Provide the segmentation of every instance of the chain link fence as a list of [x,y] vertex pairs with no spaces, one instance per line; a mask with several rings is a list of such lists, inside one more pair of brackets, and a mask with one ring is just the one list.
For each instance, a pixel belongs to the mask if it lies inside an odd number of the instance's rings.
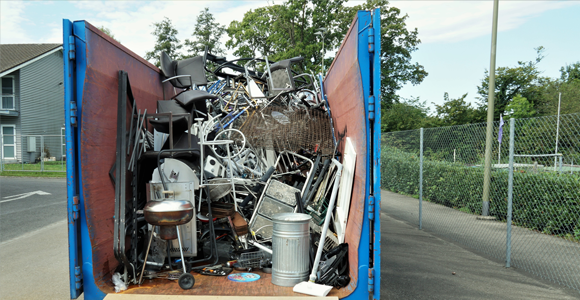
[[66,141],[64,135],[32,135],[10,134],[2,134],[0,141],[0,171],[49,172],[66,172]]
[[482,216],[486,123],[386,133],[382,135],[382,185],[384,189],[414,197],[403,203],[391,203],[400,217],[416,224],[421,228],[453,240],[477,251],[506,262],[507,267],[514,266],[555,282],[580,291],[580,114],[561,115],[558,121],[557,116],[507,120],[502,127],[501,145],[498,139],[500,122],[493,123],[495,140],[493,144],[489,210],[489,217]]

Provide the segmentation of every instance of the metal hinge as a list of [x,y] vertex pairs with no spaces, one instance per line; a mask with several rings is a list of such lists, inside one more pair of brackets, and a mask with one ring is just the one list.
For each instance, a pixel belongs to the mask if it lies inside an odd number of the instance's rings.
[[77,108],[76,101],[72,101],[71,100],[69,109],[70,111],[70,122],[72,127],[77,127]]
[[369,114],[368,116],[369,120],[373,121],[375,118],[375,97],[372,95],[370,95],[368,101],[368,108]]
[[368,289],[369,293],[373,293],[374,291],[374,268],[370,268],[368,271],[368,277],[369,275],[368,282]]
[[81,289],[82,283],[82,275],[80,266],[76,266],[75,269],[75,286],[77,290]]
[[375,49],[374,40],[374,30],[372,26],[371,26],[367,29],[368,31],[368,51],[371,53],[373,53]]
[[69,60],[75,60],[75,37],[73,36],[69,36],[69,51],[68,56]]
[[375,198],[372,194],[369,198],[368,215],[369,220],[374,220],[375,204]]
[[79,207],[79,197],[77,196],[73,196],[73,203],[72,207],[73,219],[74,220],[76,221],[78,219],[80,210]]

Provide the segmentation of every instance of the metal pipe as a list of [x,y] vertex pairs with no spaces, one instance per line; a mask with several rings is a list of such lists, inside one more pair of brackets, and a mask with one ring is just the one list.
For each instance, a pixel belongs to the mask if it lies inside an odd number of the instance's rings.
[[489,195],[490,187],[491,165],[491,158],[492,142],[493,130],[494,108],[495,84],[495,70],[496,54],[497,34],[498,12],[498,0],[494,0],[492,31],[492,39],[491,52],[489,76],[488,102],[487,115],[486,147],[485,150],[484,179],[482,201],[482,216],[489,216]]
[[[561,91],[559,94],[558,107],[557,120],[557,124],[556,138],[555,149],[555,154],[558,154],[558,148],[559,134],[560,116],[561,98]],[[556,161],[557,157],[554,157],[554,171],[556,171]]]
[[511,258],[511,226],[512,220],[513,200],[513,185],[514,163],[514,143],[515,119],[511,117],[510,122],[510,132],[509,155],[509,166],[508,189],[507,228],[506,247],[506,268],[510,268]]
[[423,156],[424,130],[422,127],[420,130],[420,160],[419,181],[419,229],[422,229],[422,211],[423,189]]

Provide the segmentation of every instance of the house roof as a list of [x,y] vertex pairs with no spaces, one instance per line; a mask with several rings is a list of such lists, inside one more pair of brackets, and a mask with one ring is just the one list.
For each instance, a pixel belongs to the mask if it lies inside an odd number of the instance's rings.
[[63,44],[0,44],[0,73],[15,67],[24,63],[61,46]]

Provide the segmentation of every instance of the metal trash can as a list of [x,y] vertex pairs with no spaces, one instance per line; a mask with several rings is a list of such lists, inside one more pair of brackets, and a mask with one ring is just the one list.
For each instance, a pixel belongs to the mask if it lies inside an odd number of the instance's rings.
[[273,216],[272,257],[272,278],[271,282],[276,285],[289,287],[308,280],[309,272],[309,248],[310,244],[309,223],[311,216],[307,214],[295,213],[281,213]]

